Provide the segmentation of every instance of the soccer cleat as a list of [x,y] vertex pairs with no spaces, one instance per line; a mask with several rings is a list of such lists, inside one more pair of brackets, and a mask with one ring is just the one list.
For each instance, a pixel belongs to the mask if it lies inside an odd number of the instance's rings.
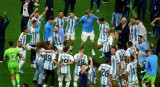
[[96,12],[99,12],[101,10],[97,9]]
[[152,34],[151,37],[154,38],[155,36],[156,35]]
[[0,61],[0,63],[3,63],[3,61]]
[[94,57],[95,53],[95,52],[92,48],[92,54]]
[[45,85],[44,83],[43,87],[47,87],[46,83]]
[[35,80],[33,80],[32,83],[36,84],[39,83]]
[[147,32],[150,34],[153,34],[152,30],[151,32]]
[[40,84],[38,84],[38,87],[42,87],[42,85]]
[[45,74],[43,77],[43,81],[45,78]]
[[103,0],[103,3],[109,3],[109,0]]
[[141,74],[144,73],[146,73],[146,70],[141,70]]
[[21,74],[25,72],[23,70],[19,70],[19,71]]
[[103,53],[99,58],[103,58],[104,57]]

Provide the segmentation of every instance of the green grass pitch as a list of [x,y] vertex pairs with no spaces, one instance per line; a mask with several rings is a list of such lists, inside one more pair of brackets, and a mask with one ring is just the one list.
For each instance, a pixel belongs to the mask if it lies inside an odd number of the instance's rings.
[[[8,47],[7,42],[10,40],[14,41],[14,46],[16,46],[16,42],[20,34],[20,30],[21,18],[22,17],[20,13],[21,4],[20,0],[0,0],[0,13],[1,17],[3,15],[2,12],[7,12],[8,15],[10,19],[10,21],[9,25],[6,30],[6,38],[5,49],[9,48]],[[30,51],[27,51],[27,60],[23,67],[22,66],[22,70],[24,70],[24,74],[20,74],[20,76],[21,84],[23,84],[25,82],[29,84],[29,87],[37,87],[32,82],[35,71],[35,69],[31,68],[30,65]],[[96,16],[100,16],[105,18],[105,21],[109,23],[110,25],[110,27],[112,27],[111,23],[112,13],[114,10],[114,8],[115,0],[110,0],[110,3],[108,4],[103,4],[101,0],[100,12],[98,13],[96,13],[96,5],[94,5],[93,12]],[[11,81],[10,79],[10,75],[7,68],[7,62],[5,61],[4,63],[0,63],[0,87],[12,87]],[[84,15],[86,10],[89,9],[90,5],[90,0],[77,0],[75,8],[75,15],[79,18],[80,18]],[[78,52],[78,48],[80,47],[81,40],[82,24],[81,24],[77,27],[76,32],[76,38],[75,43],[73,49],[73,54],[75,54]],[[101,55],[96,46],[99,35],[99,30],[98,25],[95,21],[94,23],[95,39],[95,48],[96,56],[93,57],[99,61],[99,62],[104,63],[104,59],[100,59],[97,57],[101,56]],[[58,15],[58,11],[64,9],[64,1],[62,0],[54,0],[54,14],[56,18]],[[144,23],[145,27],[146,27],[147,31],[151,31],[152,29],[150,25],[149,11],[149,1],[147,5],[146,19]],[[84,53],[89,56],[91,56],[91,43],[88,38],[88,40],[85,45],[85,51]],[[45,0],[39,0],[40,4],[39,8],[39,12],[42,13],[44,11],[45,5]],[[158,39],[158,35],[154,38],[150,38],[150,35],[148,35],[148,42],[150,43],[154,43],[156,49],[156,44]],[[70,86],[71,87],[73,87],[73,74],[75,66],[75,64],[71,65],[71,70],[72,80]],[[157,73],[156,84],[155,82],[156,87],[158,87],[160,83],[160,74],[159,72]],[[41,40],[43,40],[43,34],[45,22],[45,20],[44,19],[40,32],[41,36]],[[56,74],[55,80],[54,87],[58,87],[58,78]],[[100,82],[99,82],[94,86],[96,87],[100,86]],[[140,79],[139,70],[138,71],[139,82],[141,81]],[[28,36],[27,42],[29,42],[30,38],[30,36]],[[132,17],[132,13],[130,11],[130,17]],[[48,86],[50,83],[50,81],[48,81]],[[66,23],[65,25],[64,29],[66,27]],[[159,63],[160,65],[160,60]],[[37,0],[33,0],[35,1]]]

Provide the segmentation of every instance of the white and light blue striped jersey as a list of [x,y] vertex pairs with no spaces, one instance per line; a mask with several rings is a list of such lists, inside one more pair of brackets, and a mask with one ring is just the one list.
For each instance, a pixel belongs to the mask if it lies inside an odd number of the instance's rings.
[[38,28],[37,27],[33,28],[35,27],[31,26],[31,42],[30,40],[31,45],[36,45],[40,40],[40,36],[39,32],[36,32],[34,31]]
[[[81,71],[81,65],[84,64],[88,64],[88,62],[87,55],[84,55],[75,65],[75,69],[74,74],[79,76],[79,72]],[[74,60],[76,60],[80,58],[80,54],[78,53],[74,55]]]
[[117,75],[118,71],[118,65],[117,60],[118,62],[116,55],[112,55],[111,58],[111,66],[113,70],[113,74],[112,72],[113,75]]
[[138,36],[140,32],[138,28],[136,28],[136,24],[132,25],[131,25],[129,29],[130,29],[131,41],[133,41],[137,42],[138,40]]
[[121,69],[125,69],[126,68],[125,61],[126,58],[126,54],[124,49],[119,49],[121,50],[117,50],[115,56],[116,54],[117,59],[117,63],[121,63]]
[[56,54],[52,52],[48,53],[47,52],[45,56],[44,69],[49,70],[53,70],[54,68],[53,60],[56,59]]
[[[58,62],[64,63],[68,63],[72,61],[74,61],[73,56],[65,53],[64,53],[60,55],[58,59]],[[63,74],[70,74],[70,65],[66,65],[62,67],[60,67],[60,73]]]
[[42,53],[42,55],[40,54],[38,50],[37,49],[36,56],[36,60],[43,61],[44,63],[44,58],[46,54],[45,52],[42,52],[46,49],[42,48],[40,49]]
[[135,69],[137,69],[135,65],[136,64],[138,64],[136,62],[132,62],[128,64],[127,67],[126,72],[128,72],[128,82],[131,83],[138,80],[137,77],[137,70]]
[[110,77],[108,76],[112,75],[113,72],[111,71],[113,71],[111,66],[107,64],[101,64],[101,65],[98,70],[99,71],[101,71],[101,75],[100,82],[101,80],[101,85],[105,85],[108,86],[109,84],[113,84],[111,83],[110,82]]
[[53,32],[53,38],[55,46],[62,45],[61,42],[61,35],[58,33]]
[[126,51],[126,56],[131,57],[129,56],[134,56],[133,52],[137,54],[137,51],[135,47],[129,47]]
[[[27,35],[25,34],[23,33],[25,32],[22,32],[19,37],[18,41],[23,45],[21,46],[26,46]],[[23,48],[23,50],[24,50],[24,49]]]
[[102,40],[107,40],[108,36],[108,33],[105,33],[106,30],[110,30],[110,27],[108,23],[106,22],[103,23],[105,24],[102,24],[97,21],[97,22],[99,25],[100,34],[99,38]]
[[66,33],[74,33],[75,31],[75,27],[74,27],[76,23],[77,18],[78,19],[75,15],[74,18],[70,18],[70,15],[66,20],[67,24]]
[[93,66],[93,67],[90,68],[88,75],[89,83],[92,84],[96,84],[96,80],[97,68]]
[[66,17],[61,18],[61,19],[58,17],[56,17],[55,20],[55,24],[59,26],[60,28],[64,29],[63,26],[64,28],[64,24],[66,21]]
[[110,46],[113,45],[113,37],[109,36],[111,37],[108,37],[105,43],[104,43],[102,51],[103,53],[111,51],[110,50]]

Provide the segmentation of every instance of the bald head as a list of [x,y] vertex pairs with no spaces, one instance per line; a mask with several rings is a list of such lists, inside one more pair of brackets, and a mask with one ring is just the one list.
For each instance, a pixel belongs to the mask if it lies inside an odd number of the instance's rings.
[[127,20],[124,16],[121,20],[121,23],[122,25],[126,23],[127,21]]

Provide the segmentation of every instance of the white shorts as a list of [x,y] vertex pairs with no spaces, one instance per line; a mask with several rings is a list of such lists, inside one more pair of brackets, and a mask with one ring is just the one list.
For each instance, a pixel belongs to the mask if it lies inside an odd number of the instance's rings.
[[117,80],[118,79],[118,75],[117,74],[115,75],[112,74],[112,80]]
[[132,40],[133,47],[137,47],[138,42],[136,41],[137,42],[133,41]]
[[75,33],[66,33],[66,40],[72,39],[70,40],[75,40]]
[[139,83],[140,82],[136,81],[131,83],[128,82],[128,87],[140,87],[139,84]]
[[56,46],[58,51],[63,51],[63,44],[59,44],[61,45],[54,45]]
[[63,82],[63,78],[65,77],[65,81],[67,82],[71,81],[71,74],[60,74],[58,77],[58,81],[61,82]]
[[95,36],[94,31],[90,32],[86,32],[82,31],[82,33],[81,38],[83,42],[86,42],[88,38],[89,36],[90,38],[90,40],[94,40]]
[[21,52],[23,60],[24,59],[26,59],[26,50],[25,50]]
[[74,75],[74,82],[77,82],[79,80],[79,76],[78,75]]
[[53,42],[52,37],[50,37],[44,40],[50,42],[50,44],[52,44],[52,40]]
[[126,71],[126,69],[121,69],[120,72],[120,76],[123,75],[125,75]]
[[103,40],[99,38],[97,44],[99,45],[103,45],[106,41],[107,40]]

